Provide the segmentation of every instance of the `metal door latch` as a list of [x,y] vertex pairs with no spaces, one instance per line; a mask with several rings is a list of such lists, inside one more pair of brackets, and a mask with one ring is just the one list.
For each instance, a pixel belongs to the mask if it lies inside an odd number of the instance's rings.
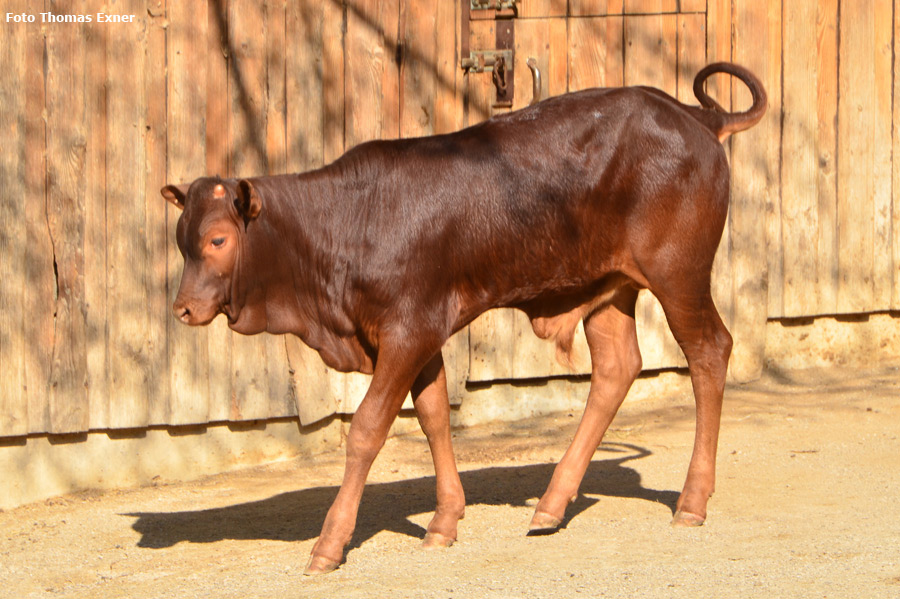
[[[463,3],[461,12],[462,28],[461,66],[470,73],[491,72],[492,80],[496,89],[496,100],[493,107],[509,107],[513,106],[514,86],[514,62],[515,30],[513,18],[517,15],[516,0],[472,0]],[[486,19],[494,18],[495,40],[495,49],[469,51],[469,19]]]
[[512,88],[513,49],[507,50],[495,50],[471,51],[468,58],[462,58],[461,65],[470,73],[477,73],[490,72],[497,94],[497,98],[494,107],[507,107],[512,106]]
[[461,66],[465,69],[471,72],[480,73],[488,71],[493,71],[495,66],[499,63],[511,64],[513,54],[512,50],[485,50],[483,51],[471,51],[468,57],[462,59]]

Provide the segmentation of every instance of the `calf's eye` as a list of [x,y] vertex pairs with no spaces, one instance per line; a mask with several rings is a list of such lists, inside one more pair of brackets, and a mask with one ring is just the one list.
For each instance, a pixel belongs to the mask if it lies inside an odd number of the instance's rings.
[[211,241],[212,245],[216,247],[219,247],[223,245],[225,241],[225,237],[216,237],[218,238],[213,238]]

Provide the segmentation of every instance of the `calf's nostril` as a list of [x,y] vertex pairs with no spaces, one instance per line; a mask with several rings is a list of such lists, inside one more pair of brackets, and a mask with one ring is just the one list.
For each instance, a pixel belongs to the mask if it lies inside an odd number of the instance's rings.
[[177,303],[173,305],[173,311],[176,317],[180,320],[186,322],[189,317],[191,313],[189,308],[182,304]]

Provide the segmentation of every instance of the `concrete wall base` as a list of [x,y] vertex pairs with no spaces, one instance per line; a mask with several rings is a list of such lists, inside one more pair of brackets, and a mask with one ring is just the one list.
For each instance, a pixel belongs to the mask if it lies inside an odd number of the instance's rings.
[[[101,431],[78,435],[0,439],[0,510],[63,494],[89,489],[111,489],[194,479],[221,472],[324,452],[342,446],[350,419],[335,416],[311,427],[301,427],[297,419],[129,431]],[[789,370],[828,366],[869,367],[890,363],[900,365],[900,312],[860,316],[778,320],[767,323],[767,368]],[[462,404],[451,412],[452,426],[466,427],[497,421],[515,421],[534,416],[567,411],[580,416],[589,388],[588,377],[563,377],[559,378],[501,382],[471,386]],[[691,402],[691,385],[686,369],[643,374],[634,384],[626,402],[663,394],[679,402]],[[393,427],[393,435],[420,431],[413,411],[404,411]]]
[[834,366],[857,367],[872,367],[890,363],[900,363],[900,311],[868,314],[796,319],[783,319],[768,322],[766,345],[766,367],[789,370]]
[[301,429],[297,420],[288,420],[127,431],[103,431],[77,435],[35,436],[24,438],[0,439],[0,472],[3,483],[0,487],[0,510],[63,494],[90,489],[108,489],[158,484],[194,479],[235,469],[320,453],[341,444],[342,424],[338,419]]

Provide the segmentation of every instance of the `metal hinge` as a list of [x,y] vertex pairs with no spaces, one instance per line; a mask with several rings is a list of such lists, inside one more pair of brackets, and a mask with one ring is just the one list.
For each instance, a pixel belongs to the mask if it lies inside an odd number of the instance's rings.
[[522,0],[470,0],[469,4],[471,11],[491,10],[501,12],[512,12],[514,17],[517,14],[518,6]]

